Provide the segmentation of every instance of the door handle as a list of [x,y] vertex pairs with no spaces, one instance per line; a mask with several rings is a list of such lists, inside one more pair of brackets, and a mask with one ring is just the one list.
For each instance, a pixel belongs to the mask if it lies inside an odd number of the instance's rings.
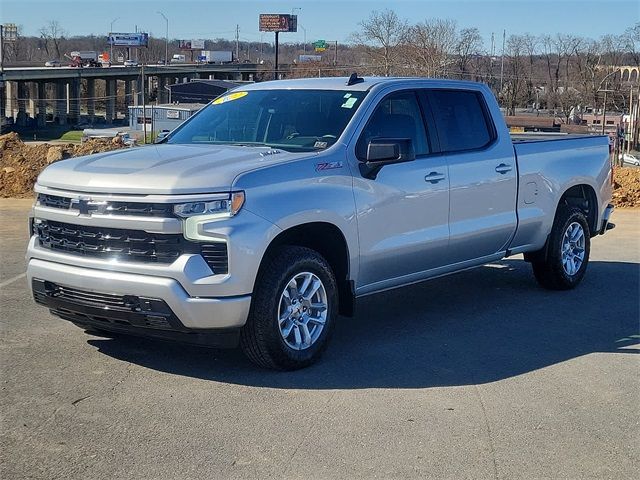
[[505,174],[510,171],[512,170],[512,166],[504,163],[502,163],[496,167],[495,170],[497,172],[501,174]]
[[437,172],[430,172],[429,174],[425,176],[425,181],[430,183],[435,184],[445,179],[445,175],[441,173]]

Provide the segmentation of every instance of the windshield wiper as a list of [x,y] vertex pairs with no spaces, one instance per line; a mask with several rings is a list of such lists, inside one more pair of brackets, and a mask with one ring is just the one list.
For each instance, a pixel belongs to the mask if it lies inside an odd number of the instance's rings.
[[229,145],[234,146],[240,146],[259,147],[271,147],[271,146],[265,143],[255,142],[236,142],[232,143],[229,143]]

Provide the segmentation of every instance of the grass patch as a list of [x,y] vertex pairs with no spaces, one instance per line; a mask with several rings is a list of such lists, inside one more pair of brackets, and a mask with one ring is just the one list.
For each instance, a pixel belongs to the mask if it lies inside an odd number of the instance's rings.
[[64,133],[59,139],[60,140],[74,142],[80,142],[82,138],[83,134],[83,131],[76,130],[72,130]]

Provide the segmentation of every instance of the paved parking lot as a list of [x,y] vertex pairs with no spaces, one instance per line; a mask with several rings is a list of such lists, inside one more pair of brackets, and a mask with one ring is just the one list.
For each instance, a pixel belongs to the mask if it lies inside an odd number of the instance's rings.
[[91,336],[33,304],[26,290],[24,254],[28,201],[0,200],[2,263],[0,267],[0,344],[2,429],[0,440],[0,478],[35,478],[362,478],[637,478],[640,455],[639,298],[640,210],[616,211],[617,229],[593,241],[591,263],[583,285],[571,292],[550,292],[540,289],[520,257],[439,280],[375,296],[359,304],[357,317],[341,321],[323,361],[309,369],[288,374],[257,370],[237,351],[215,351],[122,337],[115,339]]

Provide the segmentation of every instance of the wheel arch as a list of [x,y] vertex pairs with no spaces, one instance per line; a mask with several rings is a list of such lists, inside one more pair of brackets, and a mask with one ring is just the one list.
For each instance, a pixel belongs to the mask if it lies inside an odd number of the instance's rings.
[[554,216],[558,214],[558,210],[562,204],[572,207],[576,207],[583,211],[586,217],[590,232],[590,236],[594,236],[598,234],[598,211],[599,213],[598,199],[595,190],[591,185],[584,183],[579,183],[567,188],[561,196],[556,207]]
[[334,272],[338,286],[339,308],[340,314],[347,316],[354,316],[355,298],[353,284],[350,277],[350,255],[347,241],[342,231],[332,223],[317,221],[293,226],[279,233],[269,244],[262,258],[257,278],[260,278],[260,273],[270,257],[279,248],[287,245],[307,247],[317,252],[325,258]]

